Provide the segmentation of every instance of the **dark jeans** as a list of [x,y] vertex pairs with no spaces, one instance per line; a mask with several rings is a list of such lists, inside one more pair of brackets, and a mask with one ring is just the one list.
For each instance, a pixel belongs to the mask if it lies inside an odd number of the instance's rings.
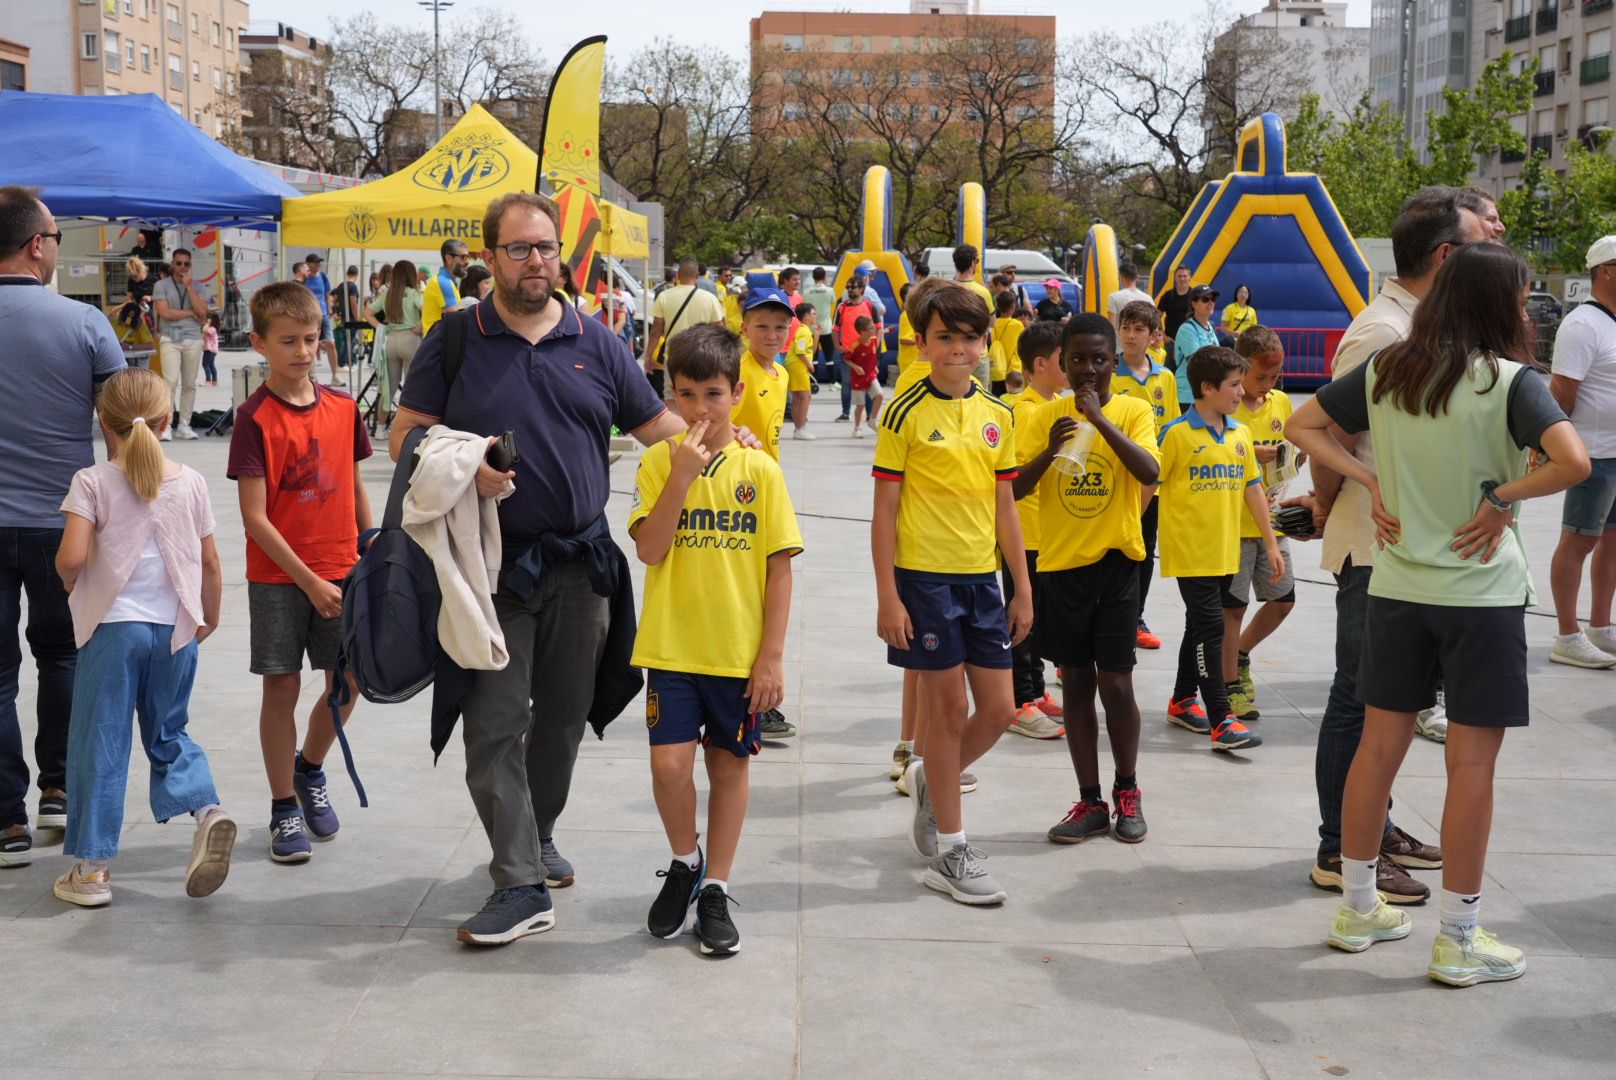
[[1146,557],[1138,565],[1139,585],[1140,624],[1144,625],[1143,613],[1153,575],[1159,520],[1159,498],[1153,497],[1142,515],[1141,522]]
[[840,387],[841,405],[841,419],[851,418],[852,400],[851,373],[843,355],[838,354],[835,364]]
[[[1015,703],[1018,707],[1039,700],[1046,692],[1043,660],[1033,649],[1033,637],[1030,633],[1020,644],[1012,647],[1013,684]],[[1035,603],[1037,595],[1037,567],[1038,551],[1026,549],[1025,556],[1029,581],[1032,585]],[[1008,569],[1001,564],[1004,601],[1007,607],[1015,595],[1014,581]]]
[[1223,629],[1222,592],[1226,577],[1178,577],[1177,582],[1186,609],[1184,638],[1181,644],[1173,700],[1178,701],[1199,692],[1209,720],[1214,727],[1225,720],[1230,713],[1222,665]]
[[0,829],[27,823],[25,800],[31,778],[24,756],[16,703],[22,654],[16,632],[21,616],[21,597],[26,590],[28,613],[25,635],[37,667],[35,762],[39,789],[65,789],[67,742],[77,653],[67,595],[53,564],[64,532],[58,529],[0,528]]
[[1315,773],[1320,815],[1319,860],[1340,854],[1341,809],[1348,774],[1361,738],[1365,712],[1358,694],[1358,679],[1362,653],[1372,567],[1355,567],[1349,559],[1337,576],[1335,673],[1320,726],[1315,763]]

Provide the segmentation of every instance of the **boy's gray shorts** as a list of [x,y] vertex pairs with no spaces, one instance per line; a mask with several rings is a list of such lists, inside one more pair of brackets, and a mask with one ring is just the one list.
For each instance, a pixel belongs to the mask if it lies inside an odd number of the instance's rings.
[[296,674],[303,670],[303,659],[306,654],[310,669],[330,671],[336,667],[340,647],[341,617],[323,618],[316,613],[312,603],[300,587],[294,584],[248,582],[250,646],[250,672],[259,675]]

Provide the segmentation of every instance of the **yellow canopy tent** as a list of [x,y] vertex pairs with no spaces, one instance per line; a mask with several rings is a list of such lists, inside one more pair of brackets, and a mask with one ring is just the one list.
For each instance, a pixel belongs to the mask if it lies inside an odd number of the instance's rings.
[[397,173],[356,187],[283,200],[282,245],[320,247],[437,250],[446,239],[461,239],[475,251],[482,249],[481,222],[489,201],[514,191],[532,191],[537,174],[538,156],[481,106],[476,104],[424,155]]
[[650,254],[649,241],[649,218],[633,212],[601,199],[603,221],[602,238],[603,252],[619,259],[648,259]]

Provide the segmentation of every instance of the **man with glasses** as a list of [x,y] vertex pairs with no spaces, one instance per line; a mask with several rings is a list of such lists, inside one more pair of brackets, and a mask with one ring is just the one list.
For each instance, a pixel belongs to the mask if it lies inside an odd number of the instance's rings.
[[0,349],[14,406],[0,414],[0,545],[0,867],[26,865],[32,858],[26,799],[30,783],[16,707],[22,658],[17,635],[23,593],[27,593],[27,640],[37,667],[35,763],[40,794],[36,827],[61,830],[66,824],[66,752],[76,654],[75,639],[66,593],[53,567],[65,524],[60,509],[74,473],[93,464],[94,389],[126,364],[109,320],[94,307],[61,296],[44,287],[54,276],[62,235],[35,188],[0,186],[0,324],[7,328]]
[[424,283],[422,314],[423,334],[428,333],[441,318],[445,310],[452,310],[458,306],[461,299],[457,284],[464,276],[470,262],[469,248],[462,240],[445,240],[440,247],[442,266],[437,274]]
[[[428,332],[412,363],[390,440],[396,458],[410,429],[435,424],[491,436],[512,430],[519,458],[511,474],[481,464],[475,481],[480,495],[493,498],[512,479],[515,491],[498,506],[504,557],[494,604],[510,659],[504,670],[467,672],[471,687],[456,707],[462,712],[467,784],[492,848],[490,870],[495,890],[481,911],[461,926],[458,939],[473,944],[501,944],[551,928],[555,919],[547,888],[573,884],[574,868],[558,851],[552,833],[566,802],[585,722],[603,726],[634,697],[640,686],[628,663],[633,637],[633,605],[628,567],[602,516],[608,496],[607,436],[614,425],[648,447],[685,429],[677,415],[666,410],[619,337],[554,296],[561,276],[558,208],[543,195],[515,193],[493,201],[483,221],[484,259],[496,283],[490,298],[451,318],[464,321],[464,357],[451,387],[444,372],[445,327]],[[441,675],[434,693],[434,742],[448,738],[437,722],[447,691]],[[695,290],[695,263],[681,264],[682,289],[669,290],[677,299]]]
[[[159,355],[164,379],[168,383],[178,417],[177,434],[181,440],[194,440],[198,438],[190,423],[196,394],[196,381],[203,350],[203,328],[207,325],[208,304],[192,279],[192,253],[180,247],[173,252],[171,260],[171,275],[157,283],[153,291],[153,307],[160,321]],[[172,437],[170,429],[165,429],[160,438],[166,442]]]
[[838,303],[833,319],[836,342],[839,347],[836,359],[836,370],[840,386],[841,414],[835,418],[839,422],[851,421],[852,396],[851,375],[846,358],[859,344],[859,334],[855,326],[859,317],[868,317],[874,324],[880,321],[870,297],[867,293],[868,280],[863,270],[856,270],[849,278],[843,299]]
[[[1357,684],[1376,545],[1369,490],[1330,471],[1315,458],[1310,465],[1315,491],[1288,504],[1309,506],[1323,533],[1322,565],[1337,579],[1335,673],[1319,732],[1314,771],[1321,819],[1319,852],[1309,875],[1318,888],[1343,891],[1340,839],[1341,810],[1346,778],[1363,733],[1364,711]],[[1486,241],[1490,235],[1481,218],[1461,205],[1459,192],[1448,186],[1423,188],[1404,203],[1390,232],[1397,275],[1385,281],[1378,296],[1354,318],[1338,347],[1333,363],[1333,375],[1339,378],[1409,333],[1415,308],[1429,290],[1443,261],[1461,245]],[[1388,813],[1377,871],[1377,888],[1393,904],[1423,903],[1430,888],[1407,873],[1405,868],[1438,868],[1443,864],[1440,848],[1420,842],[1395,825]],[[1333,437],[1373,470],[1374,456],[1367,433],[1354,437],[1333,426]]]

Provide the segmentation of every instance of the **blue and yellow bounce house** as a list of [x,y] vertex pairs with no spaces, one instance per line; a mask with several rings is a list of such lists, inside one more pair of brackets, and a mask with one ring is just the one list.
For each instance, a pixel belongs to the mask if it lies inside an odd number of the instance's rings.
[[1286,348],[1285,384],[1289,387],[1315,387],[1329,381],[1335,349],[1346,327],[1371,297],[1371,272],[1321,180],[1315,174],[1287,172],[1284,121],[1272,112],[1247,122],[1239,138],[1235,171],[1203,187],[1151,270],[1149,292],[1159,300],[1172,289],[1175,271],[1181,266],[1190,268],[1192,282],[1209,284],[1220,293],[1218,318],[1240,284],[1248,286],[1261,323],[1277,330]]
[[838,297],[843,296],[848,281],[859,266],[868,261],[875,266],[868,288],[880,297],[887,313],[882,344],[882,369],[891,361],[897,348],[897,329],[900,310],[898,295],[903,286],[914,279],[912,267],[906,256],[891,246],[891,178],[887,168],[879,165],[868,168],[864,181],[860,212],[861,231],[858,248],[844,253],[836,271],[834,285]]

